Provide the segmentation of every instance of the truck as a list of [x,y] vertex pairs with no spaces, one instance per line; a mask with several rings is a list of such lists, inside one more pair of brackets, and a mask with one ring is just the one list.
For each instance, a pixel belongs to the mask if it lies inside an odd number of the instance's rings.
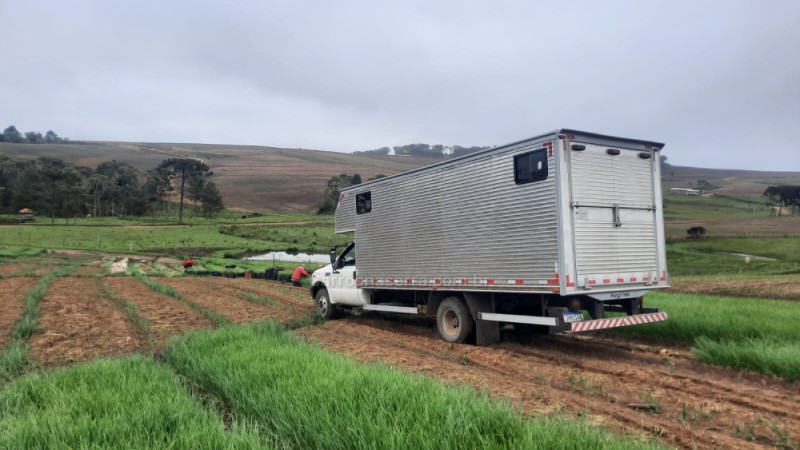
[[310,291],[319,315],[329,320],[345,309],[436,317],[438,332],[446,342],[485,344],[499,341],[504,330],[514,328],[550,333],[573,333],[667,321],[667,314],[642,303],[648,291],[670,287],[666,263],[659,154],[665,144],[561,128],[552,132],[342,189],[335,214],[335,233],[354,233],[354,241],[331,249],[331,263],[313,272]]

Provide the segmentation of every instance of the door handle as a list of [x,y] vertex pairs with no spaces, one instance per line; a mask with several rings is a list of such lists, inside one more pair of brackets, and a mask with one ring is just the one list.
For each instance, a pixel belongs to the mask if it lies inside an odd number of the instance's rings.
[[614,204],[613,207],[613,211],[614,227],[621,227],[620,210],[620,208],[618,204]]

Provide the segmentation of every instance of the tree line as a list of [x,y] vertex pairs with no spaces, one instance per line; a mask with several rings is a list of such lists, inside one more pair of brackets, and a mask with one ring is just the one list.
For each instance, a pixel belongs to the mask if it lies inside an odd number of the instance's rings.
[[450,157],[457,157],[483,150],[491,148],[487,146],[481,146],[463,147],[458,145],[450,146],[441,145],[441,144],[432,145],[420,143],[391,147],[382,147],[377,149],[362,151],[355,151],[354,154],[372,156],[385,156],[390,154],[393,150],[395,155],[399,155],[423,157],[444,159]]
[[65,143],[70,141],[66,138],[59,137],[53,130],[48,130],[43,136],[41,132],[30,131],[23,134],[13,125],[8,126],[10,127],[5,128],[2,134],[0,134],[0,142],[21,143],[39,144],[44,143]]
[[196,203],[204,215],[211,216],[224,209],[222,199],[215,184],[209,179],[213,174],[207,165],[198,160],[181,158],[168,159],[147,172],[143,182],[135,168],[128,163],[114,160],[100,163],[94,169],[67,163],[57,158],[41,157],[34,160],[15,158],[0,152],[0,214],[15,214],[24,209],[31,209],[37,214],[49,216],[52,223],[56,217],[73,218],[89,215],[97,217],[108,216],[137,216],[166,212],[175,199],[179,198],[179,222],[182,222],[184,197]]
[[778,206],[776,216],[781,216],[781,209],[788,207],[800,207],[800,186],[784,185],[774,185],[767,188],[762,195],[766,197],[767,205],[770,206]]

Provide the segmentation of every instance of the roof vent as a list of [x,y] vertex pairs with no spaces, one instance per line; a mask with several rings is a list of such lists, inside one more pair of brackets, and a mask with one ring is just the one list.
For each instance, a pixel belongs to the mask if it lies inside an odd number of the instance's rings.
[[571,147],[572,150],[577,151],[582,151],[586,149],[585,145],[579,144],[572,144]]
[[637,155],[642,159],[650,159],[651,157],[651,153],[649,152],[641,152]]
[[612,155],[618,155],[620,154],[620,150],[616,149],[607,149],[607,154]]

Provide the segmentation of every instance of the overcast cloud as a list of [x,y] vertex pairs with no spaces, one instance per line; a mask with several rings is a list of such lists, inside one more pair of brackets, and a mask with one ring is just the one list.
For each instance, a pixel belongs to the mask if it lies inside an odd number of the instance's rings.
[[707,167],[800,171],[800,145],[794,134],[800,124],[800,1],[539,2],[525,1],[370,2],[44,1],[0,0],[0,126],[15,125],[23,132],[53,130],[70,139],[245,144],[351,151],[418,142],[465,146],[502,144],[562,127],[666,142],[665,153],[673,164]]

